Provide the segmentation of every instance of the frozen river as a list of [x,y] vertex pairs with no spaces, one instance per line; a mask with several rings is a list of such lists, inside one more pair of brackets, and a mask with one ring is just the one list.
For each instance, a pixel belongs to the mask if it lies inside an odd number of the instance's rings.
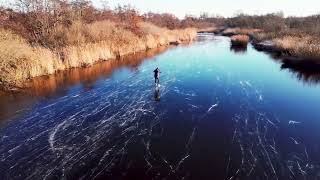
[[[1,115],[0,144],[0,179],[145,179],[297,179],[320,179],[320,88],[319,84],[320,75],[315,72],[310,72],[288,66],[266,54],[255,50],[250,46],[246,49],[231,49],[229,38],[200,35],[197,41],[190,45],[179,46],[158,52],[156,56],[148,54],[120,60],[105,62],[90,68],[73,70],[37,80],[33,84],[32,90],[26,94],[1,95],[0,111]],[[161,68],[160,89],[156,90],[153,81],[153,70],[157,67]]]

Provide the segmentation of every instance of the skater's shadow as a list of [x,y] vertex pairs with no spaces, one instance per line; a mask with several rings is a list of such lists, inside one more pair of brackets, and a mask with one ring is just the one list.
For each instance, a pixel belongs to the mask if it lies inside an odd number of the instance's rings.
[[160,100],[160,87],[156,87],[155,90],[154,97],[155,101],[159,102]]

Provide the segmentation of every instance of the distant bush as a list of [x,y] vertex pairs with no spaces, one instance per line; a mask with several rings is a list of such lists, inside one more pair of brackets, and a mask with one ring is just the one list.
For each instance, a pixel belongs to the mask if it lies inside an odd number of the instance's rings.
[[283,14],[279,13],[275,13],[273,14],[269,14],[260,16],[254,15],[256,16],[244,15],[246,14],[241,14],[235,17],[227,19],[225,24],[229,27],[235,27],[252,28],[263,29],[266,31],[278,31],[286,28],[285,19],[283,18]]
[[[264,38],[271,37],[297,36],[300,37],[308,35],[314,36],[316,38],[320,38],[320,15],[316,15],[307,17],[290,17],[284,18],[282,13],[274,13],[270,14],[258,16],[257,15],[253,16],[241,14],[235,17],[226,19],[225,25],[229,27],[246,28],[255,28],[265,30],[263,31],[267,34],[263,34]],[[261,36],[258,38],[262,38]]]
[[230,36],[235,35],[250,35],[255,33],[259,33],[263,31],[261,29],[245,28],[228,28],[226,29],[221,33],[224,35]]
[[172,30],[172,29],[187,28],[192,27],[205,29],[203,28],[206,28],[214,27],[218,24],[222,22],[220,18],[210,17],[201,17],[203,16],[198,17],[190,15],[186,15],[184,19],[180,20],[175,15],[167,13],[159,14],[150,12],[143,15],[143,19],[146,21],[152,22],[154,24],[161,27],[165,27]]
[[231,42],[233,46],[247,46],[247,45],[249,41],[249,36],[245,35],[235,35],[231,37]]
[[145,14],[144,13],[143,17],[145,21],[148,21],[156,25],[161,27],[165,27],[172,30],[173,29],[180,28],[181,24],[180,20],[175,16],[172,14],[167,13],[161,14],[159,14],[150,12]]

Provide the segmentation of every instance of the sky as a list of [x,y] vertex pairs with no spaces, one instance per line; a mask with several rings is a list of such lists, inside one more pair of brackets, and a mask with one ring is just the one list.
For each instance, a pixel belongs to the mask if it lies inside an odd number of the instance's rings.
[[[221,15],[227,17],[232,16],[239,12],[242,12],[248,14],[263,14],[282,11],[285,16],[306,16],[320,13],[320,0],[107,0],[110,7],[113,7],[119,4],[122,5],[129,4],[138,9],[142,13],[151,11],[161,13],[171,13],[176,15],[177,17],[182,18],[187,14],[195,15],[199,15],[203,12],[207,12],[211,15]],[[95,6],[101,7],[100,0],[92,0]]]

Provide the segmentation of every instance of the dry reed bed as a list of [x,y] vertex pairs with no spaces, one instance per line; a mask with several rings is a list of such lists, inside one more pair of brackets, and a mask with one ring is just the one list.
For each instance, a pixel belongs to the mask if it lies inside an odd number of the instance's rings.
[[69,28],[57,27],[54,31],[56,38],[61,40],[60,44],[66,44],[63,48],[52,50],[42,47],[33,47],[24,39],[19,36],[14,34],[8,30],[0,29],[0,84],[3,87],[23,87],[25,80],[38,76],[52,74],[58,71],[76,67],[81,67],[90,66],[99,61],[117,58],[126,55],[162,46],[168,45],[173,42],[178,43],[185,41],[191,41],[196,38],[196,29],[170,30],[161,28],[149,23],[141,22],[138,27],[143,31],[143,35],[139,36],[110,21],[101,21],[90,24],[83,24],[80,22],[75,23]]
[[222,34],[227,36],[240,35],[248,35],[256,33],[259,33],[263,31],[261,29],[245,28],[228,28],[226,29],[222,32]]
[[292,33],[284,32],[274,33],[270,32],[268,33],[255,33],[253,36],[255,41],[259,43],[260,42],[270,42],[274,47],[277,51],[290,53],[287,55],[308,59],[312,59],[319,60],[320,58],[320,39],[316,37],[299,33]]
[[272,40],[277,48],[281,49],[282,50],[288,51],[291,55],[304,58],[319,59],[320,59],[320,46],[317,40],[309,36],[301,37],[285,36],[280,38],[276,38]]
[[231,41],[232,45],[237,46],[247,46],[247,45],[249,42],[249,36],[247,35],[235,35],[231,37]]

